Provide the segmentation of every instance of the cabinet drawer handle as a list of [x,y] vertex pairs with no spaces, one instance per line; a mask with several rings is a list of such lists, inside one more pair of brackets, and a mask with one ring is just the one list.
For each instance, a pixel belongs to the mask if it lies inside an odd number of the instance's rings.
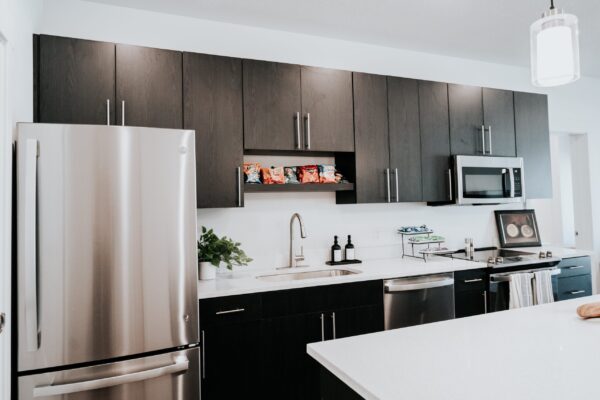
[[110,125],[110,101],[108,98],[106,101],[107,123],[107,125]]
[[396,202],[399,203],[399,183],[398,168],[396,168],[394,169],[395,181],[395,186]]
[[201,357],[202,379],[206,379],[206,368],[205,357],[206,349],[205,336],[205,332],[203,329],[201,332],[201,340],[202,344],[201,353]]
[[491,125],[488,126],[488,130],[489,148],[489,153],[487,154],[491,155],[493,154],[492,145],[492,129]]
[[481,127],[482,146],[482,152],[485,156],[486,153],[485,136],[485,127],[483,124]]
[[241,181],[242,179],[241,168],[239,167],[236,168],[237,186],[237,205],[238,207],[242,207],[242,194]]
[[390,176],[390,170],[388,167],[385,171],[386,176],[386,180],[387,198],[387,203],[391,203],[391,190],[390,185],[391,187]]
[[448,177],[449,195],[449,200],[452,201],[453,201],[453,190],[452,175],[452,171],[450,168],[448,171]]
[[221,315],[239,313],[243,312],[246,310],[243,308],[237,308],[239,309],[235,309],[229,310],[219,311],[214,314],[218,315]]
[[333,338],[335,341],[336,337],[336,316],[335,312],[332,312],[332,328]]
[[301,113],[297,112],[295,114],[294,120],[295,118],[296,138],[296,149],[301,149],[301,141],[300,122],[300,114]]
[[483,292],[484,302],[484,314],[487,314],[488,312],[488,306],[487,295],[487,291],[485,291]]
[[122,107],[122,124],[120,125],[125,126],[125,102],[123,99],[121,103]]
[[324,315],[323,312],[320,316],[321,324],[321,341],[324,341],[325,339],[325,334],[324,319]]
[[571,270],[582,269],[585,267],[583,266],[571,266],[573,267],[569,267],[566,269]]
[[480,278],[476,278],[478,279],[472,279],[462,281],[465,283],[471,283],[480,282],[484,280]]
[[310,150],[311,146],[311,134],[310,117],[310,113],[307,113],[305,119],[306,119],[305,123],[306,123],[305,127],[306,131],[306,144],[305,142],[306,149]]
[[582,294],[586,292],[585,290],[576,290],[578,291],[572,291],[568,293],[571,295]]

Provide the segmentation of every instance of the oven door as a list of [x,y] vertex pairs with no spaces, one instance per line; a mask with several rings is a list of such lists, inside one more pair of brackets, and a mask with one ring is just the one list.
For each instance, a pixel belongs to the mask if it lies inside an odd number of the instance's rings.
[[[504,311],[509,309],[510,294],[509,285],[509,280],[500,280],[496,279],[496,275],[490,275],[488,295],[488,312]],[[554,298],[556,302],[558,298],[558,274],[552,276],[552,283]],[[506,274],[502,274],[502,276],[506,276]]]
[[515,185],[514,168],[521,168],[522,162],[521,158],[497,157],[455,156],[455,170],[457,186],[457,204],[496,204],[503,203],[522,202],[522,196],[515,196]]

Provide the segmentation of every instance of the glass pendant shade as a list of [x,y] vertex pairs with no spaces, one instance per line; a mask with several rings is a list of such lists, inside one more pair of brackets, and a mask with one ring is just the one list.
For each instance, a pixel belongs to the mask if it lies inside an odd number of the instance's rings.
[[540,19],[534,22],[530,28],[531,50],[531,65],[532,83],[536,86],[546,87],[563,85],[580,79],[578,18],[571,14],[565,14],[553,8]]

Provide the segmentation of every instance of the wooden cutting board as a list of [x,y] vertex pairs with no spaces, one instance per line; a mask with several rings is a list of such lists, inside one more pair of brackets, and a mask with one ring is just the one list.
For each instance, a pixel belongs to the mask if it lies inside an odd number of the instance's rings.
[[589,303],[582,305],[577,308],[577,313],[580,317],[584,319],[595,318],[600,318],[600,302],[596,302],[592,303]]

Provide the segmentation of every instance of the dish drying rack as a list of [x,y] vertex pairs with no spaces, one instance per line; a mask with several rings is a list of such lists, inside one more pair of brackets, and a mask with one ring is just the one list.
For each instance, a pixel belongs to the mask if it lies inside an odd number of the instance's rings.
[[[437,240],[433,239],[416,242],[410,241],[410,237],[417,236],[425,236],[429,237],[435,232],[432,230],[417,232],[404,232],[398,229],[398,234],[402,235],[402,258],[406,257],[410,257],[423,260],[427,263],[427,256],[451,253],[451,251],[441,248],[441,246],[446,240]],[[426,245],[426,249],[419,250],[417,255],[415,253],[415,246],[423,246]],[[406,252],[407,244],[410,244],[410,253]],[[432,245],[437,245],[437,247],[432,247]]]

